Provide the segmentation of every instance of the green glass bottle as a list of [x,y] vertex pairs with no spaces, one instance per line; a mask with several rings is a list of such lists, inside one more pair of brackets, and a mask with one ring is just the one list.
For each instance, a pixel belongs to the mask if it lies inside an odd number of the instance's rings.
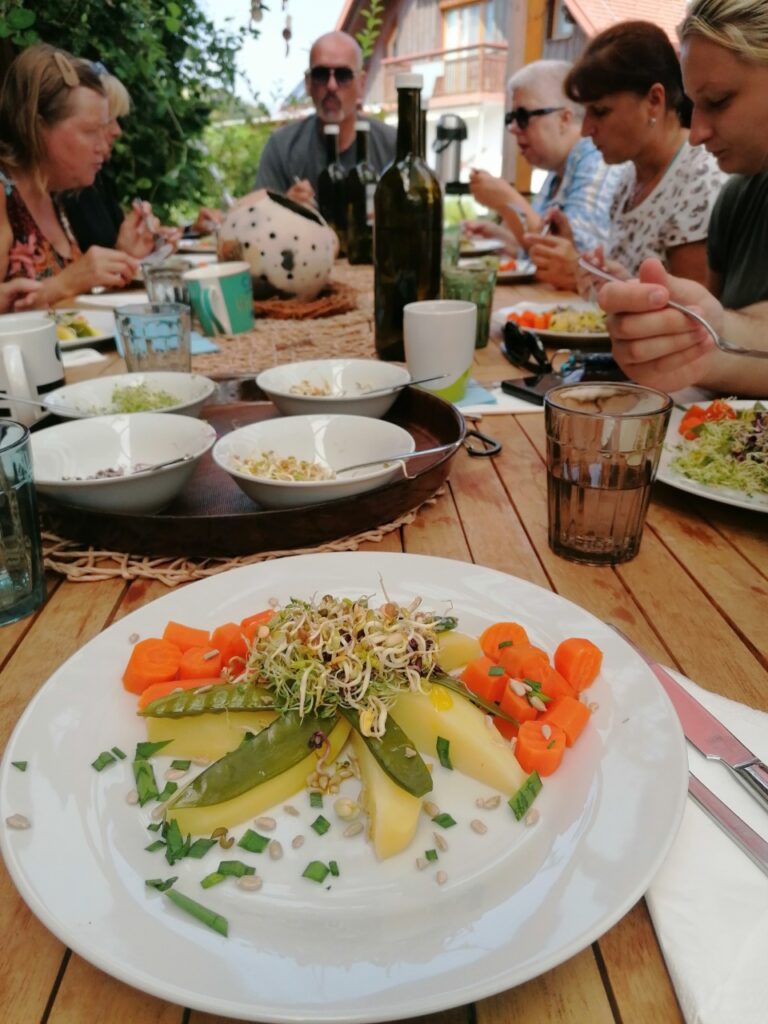
[[326,145],[326,167],[319,173],[317,194],[319,211],[336,233],[339,239],[339,256],[346,255],[347,240],[346,225],[346,173],[339,159],[339,136],[340,130],[338,125],[328,124],[323,129]]
[[403,308],[408,302],[439,298],[440,291],[442,216],[442,193],[438,179],[425,162],[422,145],[421,102],[422,75],[403,74],[396,77],[398,96],[398,120],[396,158],[381,176],[375,195],[374,208],[374,264],[375,342],[378,355],[382,359],[403,361],[404,357],[403,330]]
[[368,162],[368,146],[370,131],[370,122],[361,120],[356,122],[356,165],[348,172],[346,189],[347,201],[347,250],[350,264],[369,264],[373,262],[374,196],[378,179],[377,173]]

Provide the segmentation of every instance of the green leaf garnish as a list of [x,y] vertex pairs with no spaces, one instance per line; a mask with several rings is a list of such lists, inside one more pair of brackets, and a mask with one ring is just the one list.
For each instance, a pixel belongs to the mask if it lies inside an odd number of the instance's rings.
[[248,875],[253,875],[257,872],[254,867],[246,864],[239,860],[220,861],[217,871],[224,876],[231,876],[239,878]]
[[493,665],[488,671],[488,675],[492,677],[496,677],[505,675],[504,669],[500,666]]
[[150,879],[145,881],[146,886],[156,889],[157,891],[164,892],[171,888],[177,880],[178,876],[174,876],[165,880],[159,879]]
[[191,764],[191,760],[176,759],[171,762],[171,769],[182,771],[188,770]]
[[14,761],[10,763],[21,772],[25,772],[28,766],[28,761]]
[[218,872],[213,872],[203,878],[200,883],[203,888],[206,889],[210,888],[224,881],[226,876],[222,873],[217,871]]
[[425,852],[425,857],[427,861],[433,862],[438,860],[438,852],[434,849],[430,849]]
[[322,793],[315,791],[309,792],[309,799],[310,807],[315,808],[323,808],[323,798]]
[[261,853],[266,849],[270,842],[269,838],[262,835],[249,828],[241,838],[237,845],[241,848],[253,853]]
[[170,888],[163,894],[177,906],[204,924],[226,937],[228,933],[228,923],[226,919],[183,894],[174,888]]
[[148,801],[156,799],[158,795],[158,791],[153,768],[149,761],[142,759],[133,761],[134,777],[140,806],[144,806]]
[[444,768],[452,770],[453,767],[450,756],[450,741],[438,735],[436,742],[436,750],[440,763]]
[[116,758],[110,751],[103,751],[98,756],[95,761],[90,764],[97,772],[101,772],[106,767],[111,764],[116,763]]
[[335,877],[339,877],[339,873],[340,874],[337,862],[334,860],[330,860],[328,865],[331,875]]
[[117,746],[112,746],[111,751],[115,756],[117,758],[121,760],[126,758],[127,755]]
[[309,863],[302,876],[318,883],[323,883],[330,872],[330,868],[322,862],[314,860]]
[[445,812],[442,812],[431,819],[434,823],[445,829],[456,825],[456,822],[451,815]]
[[217,845],[217,839],[198,838],[190,846],[187,856],[193,859],[201,859],[213,846]]
[[312,824],[311,826],[318,835],[323,835],[327,833],[331,827],[330,823],[323,815],[319,815]]
[[542,783],[538,772],[534,771],[529,776],[517,792],[510,797],[508,803],[518,821],[524,818],[542,787]]
[[145,760],[149,758],[173,741],[171,740],[153,742],[145,741],[137,743],[134,760]]

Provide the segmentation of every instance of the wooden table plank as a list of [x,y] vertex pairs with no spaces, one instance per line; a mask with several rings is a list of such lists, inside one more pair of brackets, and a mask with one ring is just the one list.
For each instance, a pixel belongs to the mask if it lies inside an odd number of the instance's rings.
[[83,1024],[107,1021],[111,1024],[185,1024],[185,1012],[184,1008],[135,989],[113,978],[73,953],[67,966],[46,1024]]

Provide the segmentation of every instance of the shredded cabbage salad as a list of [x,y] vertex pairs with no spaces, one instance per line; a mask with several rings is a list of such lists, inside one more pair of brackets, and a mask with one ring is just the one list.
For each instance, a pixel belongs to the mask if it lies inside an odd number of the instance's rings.
[[438,654],[437,627],[440,619],[431,613],[419,611],[420,597],[403,607],[388,600],[377,609],[371,608],[366,597],[354,600],[326,595],[314,603],[292,598],[254,637],[244,672],[232,681],[248,681],[271,689],[278,709],[331,718],[341,708],[358,710],[362,734],[377,737],[384,735],[388,709],[403,690],[427,692],[429,676],[436,667]]
[[697,435],[693,440],[680,443],[677,448],[678,453],[672,462],[672,468],[689,478],[703,484],[730,488],[747,494],[768,493],[768,412],[759,401],[750,409],[735,410],[736,418],[702,423],[695,431]]

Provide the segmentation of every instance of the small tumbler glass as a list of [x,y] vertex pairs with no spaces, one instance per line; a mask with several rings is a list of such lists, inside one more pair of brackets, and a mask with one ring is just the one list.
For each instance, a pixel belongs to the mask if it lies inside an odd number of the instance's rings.
[[192,268],[193,264],[188,260],[178,257],[170,257],[157,264],[142,264],[142,272],[149,301],[153,303],[180,303],[186,305],[190,304],[189,294],[186,282],[183,278],[183,274]]
[[43,604],[46,593],[35,486],[33,479],[28,428],[10,419],[0,419],[0,625],[9,624],[30,614]]
[[129,372],[164,371],[191,372],[190,331],[190,310],[187,305],[176,303],[152,303],[145,305],[131,305],[117,308],[115,312],[119,345]]
[[460,264],[454,267],[444,266],[442,272],[443,298],[473,302],[477,307],[477,317],[475,349],[486,347],[489,339],[490,320],[498,263],[494,261],[477,261]]
[[557,554],[574,561],[596,565],[614,565],[634,558],[639,549],[647,508],[673,404],[668,394],[630,383],[583,383],[553,387],[545,396],[545,424],[547,449],[548,521],[550,547]]

